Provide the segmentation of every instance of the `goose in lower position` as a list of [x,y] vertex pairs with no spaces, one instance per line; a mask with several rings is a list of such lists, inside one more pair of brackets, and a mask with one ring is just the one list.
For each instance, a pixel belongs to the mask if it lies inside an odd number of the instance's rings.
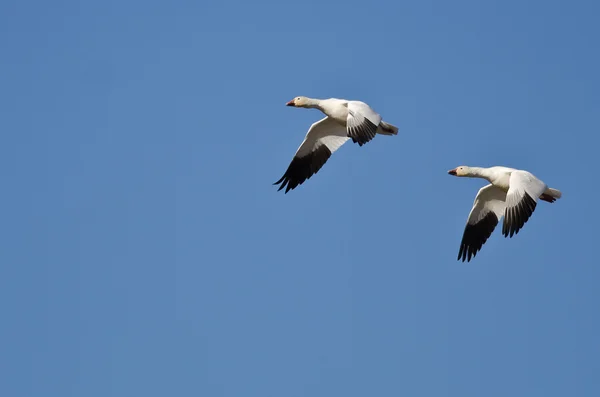
[[317,109],[324,113],[326,117],[312,124],[283,176],[274,185],[281,184],[278,191],[285,188],[285,193],[297,187],[319,171],[333,153],[343,145],[349,139],[361,146],[373,139],[377,134],[386,135],[398,135],[397,127],[383,121],[380,115],[364,102],[332,98],[328,99],[316,99],[300,96],[289,101],[286,105],[296,107]]
[[559,190],[550,188],[542,181],[527,171],[497,166],[488,168],[461,166],[448,171],[448,174],[460,177],[482,178],[491,183],[480,189],[474,201],[473,207],[469,215],[462,239],[458,256],[458,260],[469,261],[474,257],[491,235],[498,223],[500,218],[504,216],[502,232],[505,237],[511,237],[519,232],[535,210],[538,199],[552,203],[562,195]]

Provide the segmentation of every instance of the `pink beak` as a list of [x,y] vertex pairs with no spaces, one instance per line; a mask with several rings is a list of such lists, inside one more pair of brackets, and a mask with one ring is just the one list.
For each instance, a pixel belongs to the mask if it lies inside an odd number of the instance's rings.
[[292,100],[288,102],[287,101],[286,106],[295,106],[295,104],[294,100]]
[[453,170],[449,170],[448,173],[448,174],[456,176],[457,174],[456,169],[451,169]]

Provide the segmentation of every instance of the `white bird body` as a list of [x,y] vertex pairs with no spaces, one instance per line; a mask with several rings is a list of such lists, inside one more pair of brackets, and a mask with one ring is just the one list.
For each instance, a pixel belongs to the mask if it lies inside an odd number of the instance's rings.
[[462,177],[471,177],[485,179],[491,183],[479,190],[468,218],[459,252],[458,259],[470,261],[471,257],[475,257],[477,253],[490,236],[498,223],[500,218],[504,217],[502,234],[506,237],[511,237],[521,229],[531,216],[536,208],[538,199],[552,203],[563,195],[559,190],[550,188],[542,181],[529,172],[512,168],[498,166],[486,168],[462,166],[447,172],[452,175]]
[[333,119],[342,125],[346,126],[348,114],[348,107],[343,105],[349,101],[346,101],[341,99],[333,98],[322,100],[317,100],[318,104],[317,108],[323,112],[327,116]]
[[362,101],[350,101],[336,98],[324,99],[318,99],[303,97],[297,97],[287,103],[287,106],[314,108],[324,113],[326,117],[312,124],[285,173],[275,184],[282,184],[278,190],[286,188],[285,193],[293,189],[318,172],[332,154],[349,139],[361,146],[373,139],[377,134],[388,135],[397,135],[398,128],[383,121],[380,115]]
[[[507,192],[510,187],[510,177],[512,172],[517,170],[513,168],[506,167],[500,166],[496,166],[487,168],[477,167],[468,167],[465,166],[457,168],[462,168],[470,175],[464,175],[470,177],[476,177],[481,178],[486,180],[496,187],[497,187]],[[463,175],[456,175],[459,176],[463,176]]]

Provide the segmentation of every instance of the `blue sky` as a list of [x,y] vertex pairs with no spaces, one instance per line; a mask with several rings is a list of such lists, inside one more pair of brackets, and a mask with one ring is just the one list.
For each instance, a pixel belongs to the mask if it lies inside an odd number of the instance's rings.
[[[600,394],[599,263],[596,200],[600,117],[599,3],[592,1],[457,1],[371,2],[115,1],[97,2],[8,0],[0,6],[0,172],[2,183],[0,271],[0,395],[23,396],[313,396],[596,396]],[[517,238],[505,239],[497,229],[475,260],[466,264],[455,261],[465,221],[481,181],[449,177],[445,171],[461,164],[483,166],[502,165],[527,169],[564,194],[556,204],[542,203]],[[322,116],[316,111],[284,107],[296,95],[364,100],[401,131],[397,137],[379,137],[363,147],[346,143],[314,178],[285,196],[271,184],[281,177],[310,124]]]

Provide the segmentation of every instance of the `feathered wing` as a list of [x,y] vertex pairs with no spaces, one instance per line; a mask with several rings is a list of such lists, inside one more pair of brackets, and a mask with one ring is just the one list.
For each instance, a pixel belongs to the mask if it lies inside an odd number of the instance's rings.
[[505,237],[511,237],[521,229],[531,216],[536,208],[538,199],[544,192],[547,188],[546,184],[527,171],[518,170],[512,172],[509,181],[509,188],[506,198],[506,207],[504,215],[504,220],[502,232]]
[[285,193],[295,188],[303,183],[313,175],[317,173],[327,161],[331,155],[349,139],[346,132],[346,128],[328,117],[325,117],[311,125],[303,141],[292,160],[283,176],[274,184],[280,184],[278,191],[285,188]]
[[372,109],[365,103],[360,101],[359,101],[349,101],[347,105],[348,106],[347,127],[347,136],[351,138],[354,143],[358,143],[360,147],[373,139],[377,133],[378,127],[382,119],[381,116]]
[[457,260],[469,261],[474,257],[494,231],[505,209],[505,203],[506,193],[501,189],[489,184],[479,190],[468,218],[463,235]]

